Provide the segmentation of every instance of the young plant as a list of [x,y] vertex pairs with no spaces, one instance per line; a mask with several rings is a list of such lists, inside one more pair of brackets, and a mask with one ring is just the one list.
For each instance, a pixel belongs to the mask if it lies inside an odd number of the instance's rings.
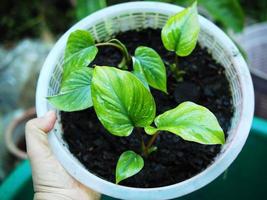
[[[58,94],[53,96],[47,97],[50,103],[60,110],[67,111],[73,111],[82,110],[93,106],[97,116],[101,123],[111,134],[121,137],[128,137],[134,130],[140,137],[140,142],[141,156],[131,150],[122,153],[117,163],[115,180],[116,184],[125,179],[137,174],[144,166],[144,158],[158,149],[154,144],[159,134],[172,133],[186,140],[204,144],[224,144],[225,140],[223,131],[214,115],[206,108],[191,102],[185,102],[172,109],[165,112],[156,117],[156,105],[153,97],[150,91],[149,86],[157,89],[167,94],[166,73],[165,65],[158,53],[152,48],[141,46],[136,49],[133,57],[128,53],[127,49],[119,40],[113,39],[106,42],[96,44],[88,31],[78,30],[70,34],[68,39],[64,57],[64,67],[60,90]],[[165,47],[171,51],[175,51],[176,55],[182,56],[186,56],[190,54],[196,46],[199,30],[199,26],[197,14],[196,2],[192,6],[184,10],[169,18],[162,30],[162,40]],[[123,58],[118,67],[104,66],[98,66],[88,67],[97,54],[99,46],[113,46],[121,51]],[[142,137],[142,128],[146,134],[151,135],[150,139],[146,144]],[[128,65],[133,64],[133,72],[128,71]],[[174,65],[177,67],[178,60]],[[155,126],[152,125],[153,121]]]
[[175,62],[170,65],[170,69],[174,76],[178,81],[183,79],[183,75],[186,73],[180,69],[179,66],[178,56],[188,56],[194,49],[197,43],[198,36],[200,29],[198,20],[197,3],[195,2],[189,7],[169,18],[162,30],[161,35],[162,41],[164,46],[167,50],[175,52]]

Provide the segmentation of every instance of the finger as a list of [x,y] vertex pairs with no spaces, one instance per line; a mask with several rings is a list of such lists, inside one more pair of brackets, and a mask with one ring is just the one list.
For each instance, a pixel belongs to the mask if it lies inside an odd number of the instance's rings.
[[41,130],[46,133],[47,133],[52,130],[56,120],[56,115],[54,111],[48,111],[43,117],[37,118],[31,120],[26,124],[30,125],[27,127],[31,129],[36,129],[36,128]]
[[48,146],[47,136],[46,134],[53,129],[56,119],[56,115],[54,111],[49,111],[44,117],[36,118],[29,121],[26,125],[26,139],[27,151],[29,158],[43,156],[47,156],[47,154],[50,154],[50,150]]

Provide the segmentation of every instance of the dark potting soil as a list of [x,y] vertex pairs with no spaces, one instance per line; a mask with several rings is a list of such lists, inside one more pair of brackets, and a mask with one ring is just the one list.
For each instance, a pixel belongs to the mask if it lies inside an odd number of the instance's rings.
[[[184,82],[177,82],[170,72],[168,63],[174,63],[174,53],[166,51],[161,41],[160,34],[160,30],[147,29],[140,31],[130,31],[118,34],[116,37],[126,45],[130,53],[133,55],[135,48],[141,45],[151,47],[157,51],[163,59],[166,65],[168,77],[168,89],[169,95],[153,89],[151,90],[156,102],[158,114],[175,107],[180,103],[186,101],[191,101],[207,107],[216,115],[226,134],[233,114],[232,97],[228,81],[224,72],[224,68],[213,59],[206,49],[201,49],[198,45],[191,55],[183,58],[179,58],[179,67],[186,72],[184,78]],[[112,135],[106,131],[99,121],[93,109],[90,108],[83,111],[75,112],[61,112],[61,118],[64,131],[64,137],[69,146],[70,150],[90,172],[98,176],[114,183],[115,175],[116,162],[123,151],[130,150],[140,153],[140,143],[137,136],[134,131],[129,137],[117,137]],[[221,149],[221,145],[203,145],[186,141],[175,135],[167,132],[162,132],[157,139],[155,144],[158,148],[158,150],[145,159],[145,166],[138,174],[121,182],[120,184],[133,187],[159,187],[177,183],[187,179],[197,174],[207,168],[212,162]],[[116,66],[119,62],[121,58],[121,54],[115,48],[100,48],[97,56],[93,64],[112,66]],[[144,139],[148,140],[150,137],[143,133]]]

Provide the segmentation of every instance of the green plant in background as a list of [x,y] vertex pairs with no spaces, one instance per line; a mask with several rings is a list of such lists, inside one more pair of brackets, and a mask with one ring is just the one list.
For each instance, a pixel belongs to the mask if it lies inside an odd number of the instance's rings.
[[[125,2],[134,1],[136,0],[57,0],[51,1],[41,0],[33,0],[15,1],[17,2],[4,0],[1,3],[0,12],[2,15],[0,19],[0,26],[1,30],[0,35],[3,42],[13,42],[24,37],[41,37],[49,32],[51,36],[56,36],[60,34],[75,22],[89,15],[94,12],[107,6]],[[253,1],[247,0],[199,0],[198,4],[204,11],[204,15],[208,15],[213,20],[227,30],[242,31],[244,24],[244,11],[247,18],[253,18],[256,22],[267,21],[267,0],[257,0]],[[150,0],[153,1],[157,1],[171,3],[184,6],[190,5],[194,0]]]
[[64,32],[70,26],[75,22],[73,6],[69,0],[55,0],[51,1],[43,0],[25,0],[21,1],[9,0],[2,0],[1,2],[0,11],[1,15],[0,22],[0,27],[1,31],[0,33],[1,43],[5,42],[7,44],[15,42],[17,40],[24,38],[39,38],[46,39],[48,34],[50,36],[55,36]]
[[[48,33],[52,36],[56,36],[60,34],[75,22],[89,15],[94,12],[107,6],[125,2],[134,1],[136,0],[57,0],[51,1],[41,0],[26,0],[18,2],[3,0],[1,3],[0,12],[3,15],[0,19],[0,26],[1,30],[0,35],[3,42],[13,42],[24,37],[41,37]],[[227,30],[242,31],[244,24],[244,11],[247,17],[252,18],[257,21],[267,21],[267,0],[257,0],[253,1],[245,0],[199,0],[198,4],[204,11],[204,15],[208,15],[213,20]],[[184,6],[190,5],[194,0],[150,0],[153,1],[157,1],[171,3]]]
[[76,0],[76,16],[77,20],[79,20],[98,10],[107,6],[107,4],[106,0]]
[[[158,135],[167,132],[172,133],[186,140],[204,144],[224,144],[225,140],[223,131],[213,113],[206,108],[191,102],[185,102],[172,109],[161,114],[156,117],[156,105],[149,88],[152,87],[162,92],[167,93],[167,84],[166,69],[164,63],[158,53],[151,48],[142,46],[137,47],[133,56],[129,54],[126,47],[118,40],[114,39],[101,43],[95,43],[90,33],[83,30],[77,30],[70,34],[65,51],[63,76],[59,94],[48,97],[49,102],[59,109],[65,111],[76,111],[88,108],[93,107],[99,120],[108,132],[116,136],[123,137],[129,136],[134,130],[140,137],[140,155],[131,150],[122,153],[118,160],[115,181],[117,184],[121,181],[138,173],[144,166],[144,158],[148,157],[151,153],[156,151],[157,148],[154,143]],[[193,3],[191,6],[169,18],[162,30],[161,34],[163,43],[167,50],[175,52],[175,55],[186,56],[192,52],[196,45],[200,28],[198,20],[197,4]],[[97,54],[99,46],[112,46],[120,50],[123,58],[118,67],[104,66],[98,66],[88,67]],[[147,143],[141,138],[144,133],[152,136]],[[133,66],[133,71],[128,70],[131,63]]]
[[247,16],[248,16],[259,22],[266,21],[267,21],[267,0],[253,0],[255,1],[247,0],[240,0],[240,4],[241,4]]

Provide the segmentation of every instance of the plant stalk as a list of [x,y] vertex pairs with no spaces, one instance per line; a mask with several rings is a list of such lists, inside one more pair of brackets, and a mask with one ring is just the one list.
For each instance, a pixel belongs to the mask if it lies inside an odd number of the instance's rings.
[[175,64],[177,70],[178,67],[178,56],[175,52]]
[[183,76],[185,73],[185,71],[181,70],[179,67],[179,59],[177,55],[178,54],[175,54],[174,63],[175,64],[170,65],[171,72],[173,73],[177,81],[179,82],[183,81]]
[[137,128],[136,131],[138,135],[141,145],[141,151],[143,155],[146,148],[143,137],[141,131],[141,129],[139,128]]
[[118,48],[123,54],[124,52],[124,51],[122,47],[114,43],[105,42],[101,43],[98,43],[94,45],[98,47],[99,46],[112,46]]
[[148,155],[148,151],[154,143],[156,139],[159,134],[159,132],[156,133],[152,136],[148,142],[149,143],[145,146],[144,151],[145,152],[143,152],[145,157],[149,156]]
[[147,146],[145,147],[148,149],[152,146],[156,139],[159,134],[159,132],[156,133],[152,136],[148,142]]
[[128,65],[130,61],[129,62],[129,58],[131,58],[125,50],[119,45],[115,43],[107,42],[102,42],[104,43],[99,43],[95,44],[96,47],[103,46],[112,46],[118,49],[122,54],[123,58],[118,66],[120,67],[118,68],[127,69],[128,69],[127,63]]

